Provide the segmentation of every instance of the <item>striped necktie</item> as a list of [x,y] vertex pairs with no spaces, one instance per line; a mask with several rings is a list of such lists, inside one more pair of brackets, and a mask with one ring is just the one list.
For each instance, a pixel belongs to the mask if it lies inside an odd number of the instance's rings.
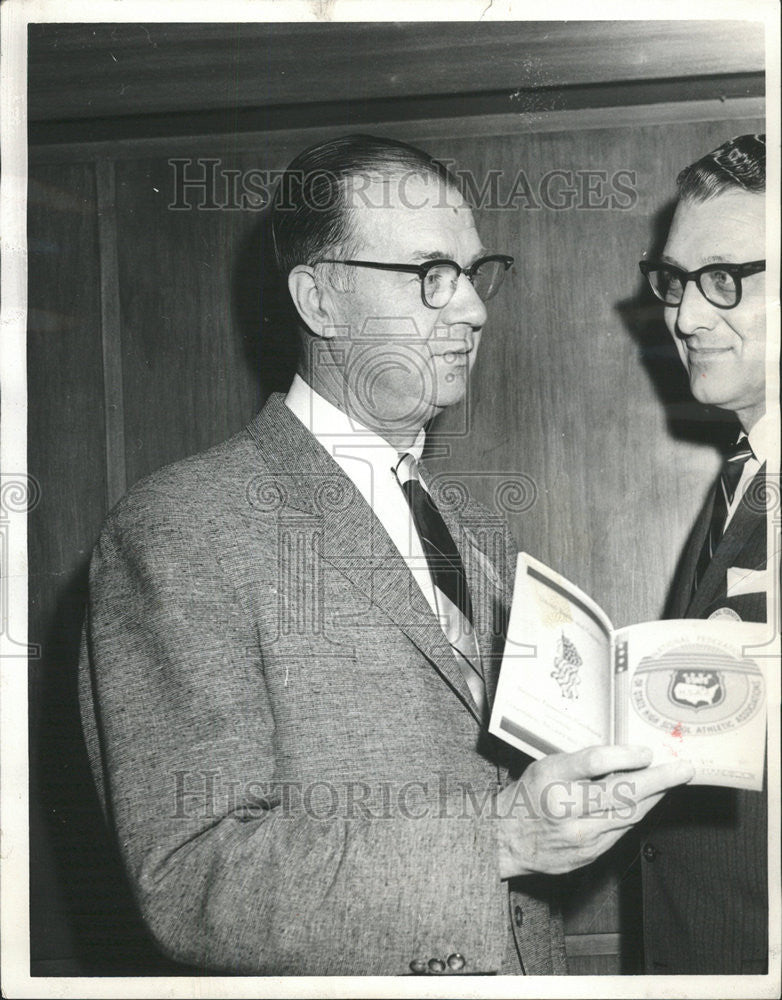
[[478,647],[473,628],[471,600],[463,564],[455,543],[443,519],[432,498],[420,481],[417,460],[409,453],[402,456],[394,471],[407,501],[426,557],[433,585],[440,622],[482,719],[486,709],[486,694]]
[[724,533],[729,509],[733,499],[747,461],[754,456],[746,435],[742,435],[726,455],[717,485],[710,525],[698,558],[693,586],[693,594],[702,579]]

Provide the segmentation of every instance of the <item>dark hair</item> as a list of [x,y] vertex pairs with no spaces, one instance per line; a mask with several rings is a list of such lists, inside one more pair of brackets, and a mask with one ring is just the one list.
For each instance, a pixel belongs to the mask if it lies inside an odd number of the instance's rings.
[[677,186],[680,199],[689,199],[695,201],[704,201],[730,190],[738,189],[760,194],[765,191],[765,165],[766,153],[765,134],[745,134],[729,140],[681,171],[677,178]]
[[459,190],[457,182],[444,165],[421,150],[396,140],[358,134],[325,141],[309,147],[290,163],[280,182],[272,215],[272,233],[277,264],[282,275],[286,276],[297,264],[312,264],[321,257],[333,255],[337,247],[348,245],[354,236],[352,209],[347,196],[348,182],[353,177],[375,173],[387,175],[410,172],[437,178],[449,187]]

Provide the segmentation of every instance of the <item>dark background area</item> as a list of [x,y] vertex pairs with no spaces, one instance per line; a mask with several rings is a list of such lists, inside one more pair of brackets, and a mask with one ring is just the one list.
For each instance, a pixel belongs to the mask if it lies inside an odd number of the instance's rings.
[[[29,519],[30,640],[42,646],[30,669],[31,970],[33,975],[168,974],[184,971],[157,953],[142,927],[97,803],[81,738],[75,687],[89,555],[106,512],[133,482],[161,465],[218,442],[243,426],[272,389],[285,389],[293,367],[286,308],[269,263],[264,213],[232,205],[226,177],[283,167],[300,150],[326,136],[360,130],[404,138],[482,178],[498,169],[506,196],[522,170],[538,203],[476,210],[485,245],[516,256],[516,266],[490,312],[468,402],[443,417],[431,433],[432,468],[466,473],[478,498],[490,503],[503,476],[523,473],[537,484],[537,503],[510,519],[520,545],[579,583],[621,624],[658,617],[679,551],[718,462],[714,447],[725,424],[692,403],[656,304],[642,285],[636,261],[663,238],[677,170],[732,135],[763,129],[763,30],[747,21],[466,24],[107,24],[31,25],[29,36],[29,472],[40,484],[40,500]],[[570,882],[566,928],[572,970],[584,974],[640,971],[639,906],[635,846],[630,838]],[[609,195],[618,171],[632,173],[630,204],[593,206],[577,188],[584,171],[598,172]],[[175,158],[189,160],[188,177],[202,176],[204,159],[217,160],[214,207],[198,211],[198,189],[177,190]],[[561,209],[545,205],[540,187],[553,170],[564,170],[576,195]]]

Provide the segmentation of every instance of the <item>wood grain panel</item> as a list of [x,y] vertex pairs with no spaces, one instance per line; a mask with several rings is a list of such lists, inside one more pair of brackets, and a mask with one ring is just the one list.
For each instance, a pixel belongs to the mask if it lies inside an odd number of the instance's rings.
[[566,941],[568,953],[571,957],[607,955],[618,955],[620,942],[618,934],[612,933],[604,934],[572,934],[567,936]]
[[763,26],[748,20],[707,21],[429,22],[230,24],[81,24],[31,25],[29,111],[31,121],[328,102],[347,97],[357,109],[367,100],[426,94],[464,94],[494,91],[758,71],[764,67]]
[[[547,91],[545,97],[508,112],[504,102],[471,98],[413,101],[414,108],[392,101],[383,105],[389,117],[365,118],[341,107],[337,118],[320,115],[328,111],[321,105],[305,119],[293,113],[282,118],[265,111],[232,119],[227,132],[224,118],[216,130],[208,128],[216,123],[210,116],[184,115],[176,131],[155,131],[172,119],[155,119],[156,129],[147,128],[148,117],[135,120],[137,127],[122,121],[107,135],[91,135],[85,142],[84,127],[75,122],[75,136],[68,122],[31,130],[30,159],[34,162],[80,162],[97,158],[133,159],[186,155],[221,156],[227,151],[252,153],[281,144],[296,150],[339,132],[373,131],[413,143],[441,138],[515,135],[595,128],[633,126],[640,121],[655,124],[733,120],[763,116],[765,86],[763,73],[743,76],[655,82],[636,87],[607,85],[600,89],[600,103],[576,103],[571,98],[582,90],[569,90],[570,101],[559,100],[562,91]],[[41,132],[57,132],[57,138],[41,137]]]
[[30,178],[28,206],[29,272],[28,390],[29,394],[28,471],[40,484],[40,502],[29,519],[29,637],[41,645],[41,657],[30,668],[31,874],[31,903],[41,919],[32,926],[32,959],[48,953],[72,953],[76,947],[69,909],[72,896],[62,864],[78,821],[68,785],[73,778],[77,800],[90,779],[78,770],[83,757],[75,694],[75,669],[86,579],[86,562],[105,510],[105,488],[98,268],[94,176],[91,166],[37,167]]
[[127,490],[125,447],[125,420],[122,365],[117,233],[116,217],[115,168],[113,161],[100,158],[96,163],[96,191],[98,214],[98,231],[101,286],[101,349],[103,366],[106,474],[108,508],[113,507]]
[[107,509],[106,449],[101,328],[101,282],[94,164],[33,166],[29,189],[28,472],[40,483],[40,501],[29,517],[30,641],[41,644],[41,657],[30,665],[29,717],[30,739],[31,974],[93,974],[103,971],[171,971],[175,967],[159,958],[139,920],[99,808],[81,732],[76,682],[80,632],[86,601],[88,559]]
[[163,464],[208,447],[240,429],[258,408],[260,391],[258,334],[262,309],[259,258],[261,250],[259,219],[252,213],[216,210],[172,210],[168,207],[174,199],[172,167],[165,160],[126,162],[117,165],[117,213],[127,469],[128,485]]
[[121,142],[132,145],[134,158],[141,142],[164,140],[168,148],[179,137],[218,137],[228,132],[242,141],[247,134],[336,127],[358,131],[377,122],[404,123],[405,128],[414,131],[422,121],[467,118],[480,119],[480,128],[492,135],[492,119],[511,114],[519,124],[526,119],[537,123],[553,114],[579,116],[586,110],[610,107],[620,113],[624,109],[663,104],[672,109],[685,100],[689,106],[701,101],[720,103],[754,98],[762,104],[766,81],[763,71],[687,79],[685,89],[680,79],[638,80],[623,83],[620,89],[613,83],[537,88],[517,88],[473,94],[455,93],[406,97],[365,99],[358,104],[348,99],[302,104],[176,112],[159,115],[90,118],[53,122],[30,122],[28,138],[37,155],[43,146],[67,148],[70,157],[78,158],[77,146],[89,142],[91,157],[102,143],[111,143],[115,152]]
[[569,975],[576,976],[618,975],[621,971],[618,956],[597,954],[599,955],[577,955],[568,957]]

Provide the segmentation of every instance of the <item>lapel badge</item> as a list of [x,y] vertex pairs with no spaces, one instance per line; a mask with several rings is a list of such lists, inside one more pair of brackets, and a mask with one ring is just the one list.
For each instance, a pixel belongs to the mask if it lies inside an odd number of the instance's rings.
[[727,607],[718,608],[708,616],[710,620],[725,620],[742,621],[741,617],[733,608]]

